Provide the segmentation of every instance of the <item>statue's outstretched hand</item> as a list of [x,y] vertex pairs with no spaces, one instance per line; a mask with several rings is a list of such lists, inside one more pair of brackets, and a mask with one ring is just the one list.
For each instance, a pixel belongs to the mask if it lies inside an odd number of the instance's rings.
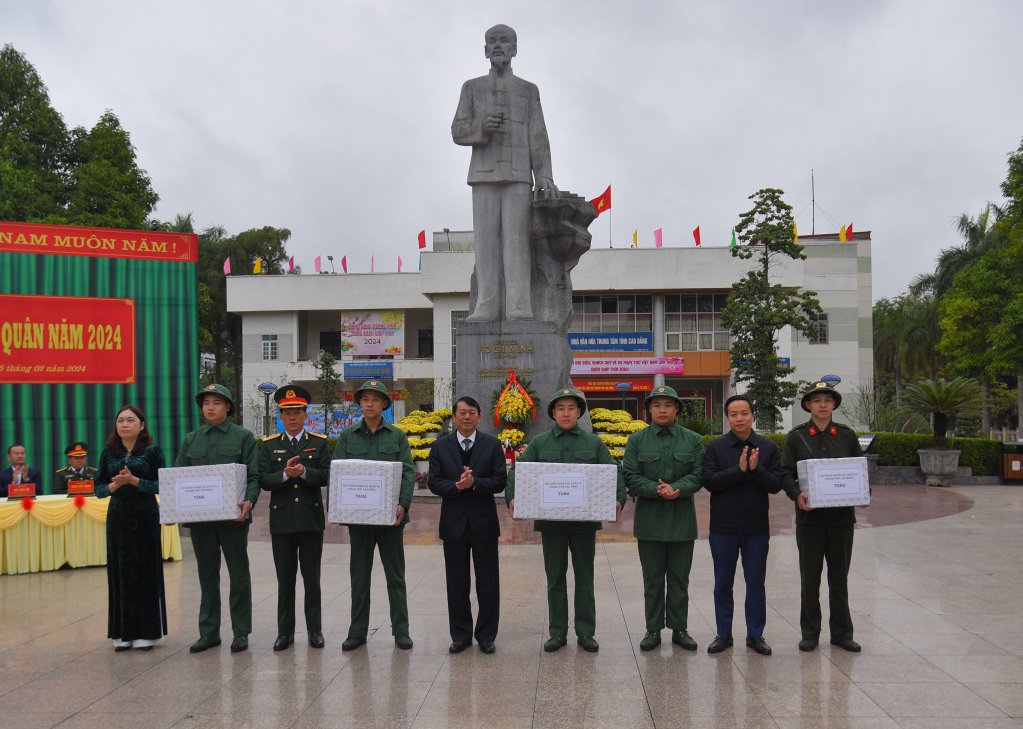
[[560,192],[551,178],[543,177],[538,177],[536,181],[534,189],[534,199],[549,198],[560,198]]

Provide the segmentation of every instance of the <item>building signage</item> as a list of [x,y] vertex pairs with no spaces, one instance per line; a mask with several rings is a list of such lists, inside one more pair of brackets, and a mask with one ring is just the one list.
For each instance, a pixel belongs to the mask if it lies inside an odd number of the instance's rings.
[[384,379],[393,379],[393,375],[394,365],[392,360],[374,360],[370,361],[350,362],[344,362],[344,379],[371,379],[375,378]]
[[622,357],[620,358],[578,358],[574,359],[571,371],[572,376],[628,374],[632,375],[639,374],[645,375],[652,374],[684,375],[684,357]]
[[361,312],[341,311],[341,323],[338,332],[340,336],[340,349],[344,354],[361,355],[402,355],[404,351],[404,311],[389,310],[385,311]]
[[573,378],[573,385],[578,389],[584,392],[618,392],[614,386],[620,382],[627,382],[633,386],[630,392],[645,392],[652,391],[653,387],[653,379],[622,378],[600,379],[587,379]]
[[123,230],[104,228],[97,228],[0,222],[0,252],[80,256],[158,261],[198,262],[198,236],[194,234]]
[[570,348],[574,351],[621,351],[625,352],[640,351],[653,351],[652,332],[595,333],[582,333],[574,332],[567,335]]
[[75,384],[82,383],[133,384],[136,378],[135,335],[135,299],[120,298],[0,294],[0,383],[27,384]]

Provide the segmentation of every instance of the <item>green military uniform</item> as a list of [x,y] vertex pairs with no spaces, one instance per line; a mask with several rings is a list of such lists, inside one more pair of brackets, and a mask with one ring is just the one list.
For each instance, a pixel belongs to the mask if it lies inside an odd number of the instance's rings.
[[[680,426],[676,422],[666,428],[654,423],[630,436],[626,446],[623,468],[627,486],[637,497],[634,526],[643,573],[647,633],[658,632],[666,626],[673,631],[688,631],[688,586],[695,541],[698,537],[694,495],[701,488],[704,447],[701,436]],[[665,499],[657,493],[659,479],[681,492],[676,499]],[[672,387],[657,387],[646,399],[647,406],[654,397],[671,397],[681,404]]]
[[[293,636],[295,629],[295,585],[299,567],[303,578],[306,627],[310,634],[322,632],[320,574],[325,518],[321,486],[328,485],[331,455],[326,436],[303,431],[293,438],[287,432],[264,439],[259,458],[259,483],[262,490],[270,492],[269,527],[278,582],[278,636]],[[286,385],[275,392],[274,398],[281,410],[300,407],[304,413],[310,397],[309,392],[297,385]],[[305,470],[304,476],[285,478],[283,472],[290,460],[297,457]]]
[[[252,513],[242,522],[228,520],[183,524],[189,529],[197,563],[201,592],[199,619],[200,638],[219,642],[221,621],[220,568],[222,552],[230,577],[230,610],[233,632],[236,639],[244,639],[251,631],[251,583],[247,551],[247,537]],[[216,426],[207,424],[186,435],[174,464],[178,467],[240,463],[246,465],[248,476],[244,500],[255,506],[259,495],[257,444],[252,433],[227,419]],[[226,398],[231,405],[229,416],[235,410],[230,392],[223,385],[211,385],[197,393],[196,400],[201,407],[204,396],[212,394]]]
[[[848,600],[848,580],[856,519],[854,506],[818,508],[806,512],[796,505],[796,533],[801,579],[801,606],[800,623],[803,640],[817,642],[822,628],[822,614],[820,606],[819,592],[824,560],[827,559],[831,641],[853,641],[853,626]],[[860,457],[863,453],[854,430],[847,425],[832,422],[820,431],[811,420],[794,428],[787,434],[782,455],[783,489],[794,502],[800,495],[796,463],[806,459]],[[825,382],[818,382],[803,395],[802,406],[808,412],[807,402],[814,393],[827,392],[836,398],[836,409],[841,403],[841,395]]]
[[[403,528],[409,521],[409,513],[415,481],[415,472],[408,439],[404,432],[383,420],[374,433],[364,421],[345,429],[339,436],[333,454],[334,459],[355,459],[399,462],[403,464],[399,503],[404,509],[404,516],[400,524],[391,526],[348,524],[351,544],[350,569],[352,595],[351,624],[348,639],[364,639],[368,635],[370,608],[370,590],[374,548],[378,548],[386,579],[390,610],[392,633],[396,638],[409,636],[409,627],[403,541]],[[382,393],[390,407],[390,398],[385,387],[379,381],[365,382],[353,395],[357,403],[362,392],[367,390]]]
[[[69,463],[68,467],[55,471],[52,494],[68,494],[68,483],[74,481],[95,481],[98,470],[87,465],[80,470],[74,470]],[[88,445],[81,441],[77,441],[65,448],[65,455],[69,457],[87,456]]]
[[[575,631],[579,638],[592,638],[595,633],[596,611],[594,593],[594,567],[596,531],[602,529],[602,522],[535,520],[533,529],[541,533],[547,582],[550,638],[565,639],[568,632],[567,568],[570,551],[575,581]],[[518,462],[580,463],[618,465],[599,437],[584,431],[577,425],[568,431],[556,425],[552,429],[533,438]],[[553,420],[553,409],[557,400],[567,397],[575,398],[585,414],[586,402],[583,392],[570,388],[558,391],[549,403],[548,413]],[[504,493],[508,504],[515,499],[515,467],[511,468]],[[624,505],[626,498],[625,482],[620,469],[618,475],[617,501]]]

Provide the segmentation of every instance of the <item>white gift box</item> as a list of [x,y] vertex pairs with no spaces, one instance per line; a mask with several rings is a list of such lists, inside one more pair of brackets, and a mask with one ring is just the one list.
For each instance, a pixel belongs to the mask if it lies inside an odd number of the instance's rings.
[[515,465],[515,485],[514,514],[516,518],[547,520],[582,521],[613,521],[616,516],[618,466],[609,464],[570,464],[543,462],[527,462],[517,461]]
[[351,459],[331,461],[329,481],[328,522],[343,524],[394,525],[401,487],[402,463],[398,462]]
[[813,508],[870,505],[870,491],[868,475],[868,460],[865,456],[852,458],[810,459],[796,462],[800,490],[808,495],[808,506]]
[[159,469],[160,509],[160,523],[165,524],[234,520],[241,516],[241,508],[237,504],[244,499],[247,483],[247,467],[243,464],[221,464]]

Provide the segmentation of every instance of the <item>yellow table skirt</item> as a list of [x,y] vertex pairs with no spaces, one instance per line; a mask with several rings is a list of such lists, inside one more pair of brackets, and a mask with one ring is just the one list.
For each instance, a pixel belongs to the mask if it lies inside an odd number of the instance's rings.
[[[106,518],[109,499],[98,499],[93,496],[74,498],[61,497],[43,497],[24,503],[20,498],[0,503],[0,574],[18,574],[59,569],[65,562],[73,567],[106,565]],[[179,530],[177,524],[161,526],[163,559],[182,560]]]

